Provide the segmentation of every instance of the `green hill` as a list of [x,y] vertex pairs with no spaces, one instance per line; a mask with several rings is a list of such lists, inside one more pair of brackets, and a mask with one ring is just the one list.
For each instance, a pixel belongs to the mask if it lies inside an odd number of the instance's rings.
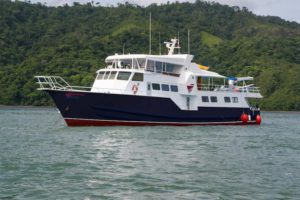
[[153,32],[152,43],[154,53],[158,53],[159,31],[162,41],[166,41],[180,33],[182,47],[181,52],[187,52],[187,31],[191,29],[191,54],[195,54],[195,61],[211,67],[211,69],[226,75],[247,76],[254,76],[257,84],[261,89],[265,98],[261,101],[261,108],[268,110],[300,110],[300,25],[295,22],[288,22],[277,17],[263,17],[254,15],[245,8],[231,7],[199,0],[194,3],[169,3],[160,6],[153,4],[145,8],[127,3],[116,7],[108,7],[94,6],[91,2],[83,6],[75,2],[73,6],[49,7],[39,4],[31,4],[18,1],[1,0],[0,8],[0,104],[15,105],[51,105],[52,102],[47,95],[36,90],[37,86],[34,82],[33,75],[60,75],[72,84],[90,86],[93,81],[96,70],[105,66],[104,61],[106,56],[116,53],[121,53],[125,43],[125,53],[148,53],[148,18],[151,11]]

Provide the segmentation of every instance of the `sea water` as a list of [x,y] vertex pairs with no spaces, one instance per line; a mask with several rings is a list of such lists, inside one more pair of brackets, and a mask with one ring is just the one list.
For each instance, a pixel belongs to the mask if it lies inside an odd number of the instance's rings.
[[284,112],[262,112],[262,126],[218,126],[168,127],[164,126],[154,127],[79,127],[73,128],[67,127],[56,108],[28,108],[0,107],[0,199],[81,199],[85,200],[96,199],[246,199],[300,199],[300,113]]

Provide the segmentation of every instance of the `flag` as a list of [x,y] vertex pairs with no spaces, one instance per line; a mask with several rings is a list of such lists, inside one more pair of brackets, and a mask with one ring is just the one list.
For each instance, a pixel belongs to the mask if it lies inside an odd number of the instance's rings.
[[208,70],[210,68],[207,66],[199,65],[198,63],[198,67],[203,70]]

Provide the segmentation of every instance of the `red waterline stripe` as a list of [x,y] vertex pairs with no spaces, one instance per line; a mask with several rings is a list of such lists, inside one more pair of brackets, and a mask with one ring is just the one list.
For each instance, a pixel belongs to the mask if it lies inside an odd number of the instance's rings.
[[132,121],[134,122],[128,121],[119,121],[101,120],[81,119],[75,119],[65,118],[65,120],[68,126],[196,126],[213,126],[234,125],[259,125],[254,121],[252,121],[245,123],[237,121],[237,122],[214,122],[208,123],[210,122],[200,123],[186,123],[158,122]]

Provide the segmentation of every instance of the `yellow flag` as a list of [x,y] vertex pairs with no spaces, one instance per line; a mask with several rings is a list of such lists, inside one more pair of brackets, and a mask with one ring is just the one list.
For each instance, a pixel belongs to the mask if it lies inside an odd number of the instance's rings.
[[205,66],[198,64],[198,67],[203,70],[208,70],[210,68],[207,66]]

